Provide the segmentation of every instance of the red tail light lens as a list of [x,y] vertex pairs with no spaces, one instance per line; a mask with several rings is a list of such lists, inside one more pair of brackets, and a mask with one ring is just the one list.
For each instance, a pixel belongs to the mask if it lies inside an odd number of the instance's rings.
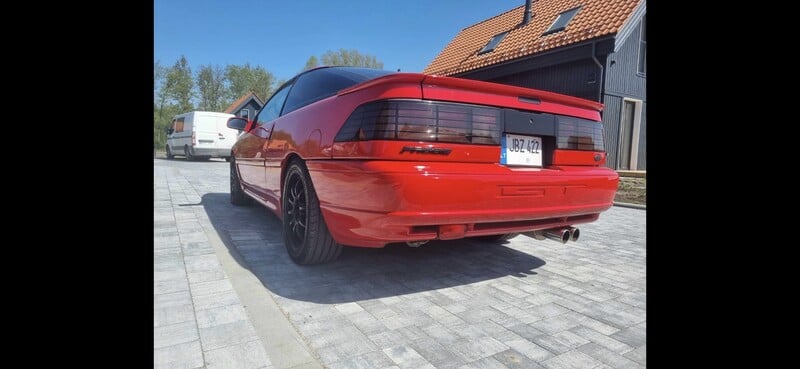
[[411,100],[383,100],[365,104],[357,108],[351,115],[340,130],[333,141],[339,142],[376,140],[396,140],[444,142],[491,145],[500,145],[500,125],[502,117],[500,109],[475,105]]
[[604,132],[602,123],[585,119],[565,116],[558,116],[557,141],[557,149],[595,151],[604,152]]

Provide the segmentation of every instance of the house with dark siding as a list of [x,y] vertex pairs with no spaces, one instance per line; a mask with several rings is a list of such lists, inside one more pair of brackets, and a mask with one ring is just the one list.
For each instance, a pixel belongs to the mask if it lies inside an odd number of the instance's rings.
[[254,119],[255,115],[265,103],[253,92],[249,92],[244,95],[235,101],[224,110],[224,113],[233,114],[238,117],[243,117],[247,119]]
[[463,29],[456,36],[424,70],[426,74],[458,77],[527,87],[570,95],[601,102],[605,105],[602,115],[604,125],[607,156],[606,165],[617,170],[646,170],[646,0],[520,0],[520,6]]

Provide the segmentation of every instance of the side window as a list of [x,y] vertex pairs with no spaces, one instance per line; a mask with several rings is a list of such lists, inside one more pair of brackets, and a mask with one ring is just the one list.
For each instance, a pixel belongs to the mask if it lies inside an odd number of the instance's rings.
[[291,85],[285,85],[282,89],[275,93],[272,97],[260,111],[256,119],[258,125],[270,122],[280,116],[281,109],[291,87]]
[[181,117],[181,118],[176,119],[174,124],[175,126],[174,132],[183,132],[184,130],[184,124],[185,118]]
[[347,73],[347,71],[335,68],[325,68],[309,72],[300,76],[294,84],[293,88],[287,99],[283,115],[325,98],[332,96],[340,90],[358,83],[367,78]]

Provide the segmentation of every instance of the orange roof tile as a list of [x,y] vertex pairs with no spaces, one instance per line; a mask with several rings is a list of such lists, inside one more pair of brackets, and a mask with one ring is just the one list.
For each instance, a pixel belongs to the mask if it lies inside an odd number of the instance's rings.
[[[524,4],[518,7],[463,29],[422,72],[429,74],[446,76],[464,72],[515,59],[587,40],[617,33],[625,23],[641,0],[539,0],[532,3],[533,16],[527,25],[519,27],[523,19]],[[568,24],[565,30],[543,36],[542,35],[553,23],[560,13],[582,5],[580,10]],[[510,31],[492,52],[476,55],[493,36],[506,31]]]
[[241,105],[248,99],[252,96],[259,102],[259,105],[263,105],[263,103],[254,92],[250,91],[229,105],[224,111],[224,113],[233,113],[234,110]]

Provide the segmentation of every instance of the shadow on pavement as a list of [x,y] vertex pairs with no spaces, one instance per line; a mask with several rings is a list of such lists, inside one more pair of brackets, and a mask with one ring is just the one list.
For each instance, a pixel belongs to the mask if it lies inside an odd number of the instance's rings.
[[339,259],[331,263],[312,266],[300,266],[293,263],[285,250],[281,222],[270,210],[258,205],[238,208],[229,203],[229,193],[210,193],[203,196],[201,201],[215,229],[229,250],[235,249],[244,259],[247,268],[253,272],[270,291],[285,298],[320,303],[341,303],[421,292],[490,280],[509,275],[524,277],[537,274],[533,270],[545,264],[543,260],[501,245],[486,244],[471,240],[435,241],[418,248],[412,248],[402,244],[392,244],[380,249],[345,247]]

